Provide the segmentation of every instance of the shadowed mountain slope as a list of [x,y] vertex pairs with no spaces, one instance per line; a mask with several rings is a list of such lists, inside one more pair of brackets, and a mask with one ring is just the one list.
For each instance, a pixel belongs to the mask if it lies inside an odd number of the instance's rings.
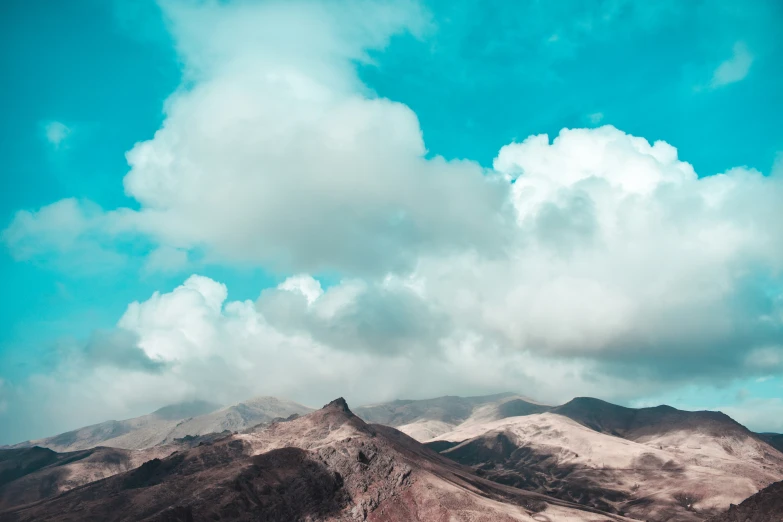
[[763,440],[771,446],[775,448],[779,451],[783,452],[783,434],[771,433],[758,433],[757,436]]
[[565,416],[596,431],[625,438],[632,440],[677,430],[697,430],[701,433],[717,437],[733,434],[750,434],[749,430],[721,412],[713,411],[682,411],[666,405],[644,408],[629,408],[612,404],[595,398],[578,397],[563,405],[551,409],[551,412]]

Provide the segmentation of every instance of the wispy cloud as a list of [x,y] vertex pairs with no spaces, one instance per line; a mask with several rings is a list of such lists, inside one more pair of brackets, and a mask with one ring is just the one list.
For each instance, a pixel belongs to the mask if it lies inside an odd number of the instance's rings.
[[602,122],[604,118],[604,114],[601,112],[596,112],[586,115],[587,122],[588,120],[590,124],[596,125]]
[[724,61],[715,69],[710,86],[714,89],[743,80],[748,74],[754,58],[744,42],[738,42],[734,44],[731,58]]
[[186,251],[168,246],[162,246],[157,248],[149,254],[143,268],[146,274],[157,273],[178,273],[188,265],[188,255]]
[[72,132],[70,128],[64,124],[58,121],[51,121],[46,123],[44,128],[46,140],[56,148],[59,148],[60,146]]

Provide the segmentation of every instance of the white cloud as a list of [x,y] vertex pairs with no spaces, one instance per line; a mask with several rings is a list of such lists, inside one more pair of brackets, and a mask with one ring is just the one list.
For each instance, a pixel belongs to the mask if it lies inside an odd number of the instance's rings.
[[116,238],[111,225],[111,214],[106,214],[96,203],[71,198],[67,198],[45,206],[35,211],[21,210],[16,212],[11,224],[0,234],[0,238],[5,244],[16,261],[30,261],[76,273],[116,269],[124,264],[126,258],[114,248]]
[[148,301],[131,303],[118,323],[119,328],[136,334],[139,339],[138,345],[151,360],[169,362],[209,356],[209,348],[220,342],[219,333],[211,319],[221,316],[222,305],[227,296],[226,286],[202,276],[191,276],[184,284],[168,294],[155,293]]
[[305,275],[294,276],[288,278],[278,286],[278,289],[293,292],[298,292],[306,298],[308,304],[311,304],[324,293],[323,292],[319,281],[308,275],[304,274]]
[[508,258],[488,261],[468,254],[451,260],[422,259],[415,274],[426,282],[427,299],[451,310],[458,323],[497,333],[503,345],[549,353],[578,354],[631,362],[648,371],[675,360],[692,374],[715,371],[714,365],[728,361],[726,351],[736,350],[729,360],[734,361],[750,346],[763,346],[781,333],[780,301],[771,300],[758,280],[759,274],[777,275],[783,267],[783,210],[778,203],[783,197],[782,180],[739,168],[718,176],[698,178],[690,165],[679,160],[675,148],[661,141],[652,144],[608,126],[592,130],[565,130],[552,142],[543,135],[501,148],[494,167],[514,181],[512,192],[519,229]]
[[[292,4],[228,5],[194,9],[172,2],[170,10],[181,54],[197,84],[191,89],[178,91],[167,101],[167,119],[153,139],[136,145],[127,155],[131,169],[124,181],[126,192],[142,204],[141,212],[124,212],[124,225],[154,237],[158,241],[185,249],[202,245],[210,259],[266,263],[283,270],[321,271],[326,270],[378,272],[410,265],[420,250],[445,250],[489,243],[498,233],[499,210],[506,194],[502,184],[494,183],[476,162],[423,158],[426,152],[416,116],[408,107],[370,94],[356,76],[352,60],[363,59],[367,49],[382,47],[392,34],[419,25],[420,12],[411,5],[377,5],[375,10],[313,4],[307,12]],[[296,36],[280,29],[296,18]]]
[[711,87],[716,88],[743,80],[747,75],[754,60],[754,57],[749,50],[744,42],[738,42],[734,44],[731,57],[720,64],[714,71],[711,83]]
[[58,149],[60,146],[72,132],[70,128],[64,124],[58,121],[52,121],[45,124],[44,128],[45,136],[48,142]]

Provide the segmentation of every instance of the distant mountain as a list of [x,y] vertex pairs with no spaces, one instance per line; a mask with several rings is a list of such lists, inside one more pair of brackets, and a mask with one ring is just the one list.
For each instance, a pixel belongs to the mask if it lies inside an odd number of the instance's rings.
[[682,411],[666,405],[643,408],[630,408],[616,405],[598,399],[586,397],[578,397],[561,406],[552,408],[551,412],[568,417],[596,431],[621,437],[631,440],[636,440],[679,430],[696,430],[701,434],[719,437],[734,434],[746,435],[750,433],[746,428],[721,412],[713,411]]
[[202,415],[190,418],[180,423],[167,434],[165,441],[169,442],[177,438],[201,435],[225,431],[240,431],[262,423],[267,423],[277,419],[284,419],[294,415],[303,415],[313,411],[312,408],[307,407],[290,400],[273,397],[258,397]]
[[164,407],[150,414],[135,418],[119,421],[109,421],[46,438],[24,442],[10,447],[17,448],[37,446],[48,448],[58,452],[69,452],[104,446],[125,449],[142,449],[172,441],[177,438],[200,435],[227,430],[234,431],[245,429],[264,422],[268,422],[276,418],[285,418],[295,414],[304,414],[313,410],[292,401],[270,397],[258,397],[235,405],[226,407],[203,401],[188,402]]
[[771,446],[782,452],[783,452],[783,434],[771,433],[758,433],[757,436],[766,442]]
[[223,407],[217,404],[206,401],[196,401],[191,401],[165,406],[153,412],[152,415],[163,420],[179,420],[194,417],[210,413]]
[[291,421],[277,422],[178,451],[167,457],[152,459],[135,469],[73,489],[55,497],[0,513],[0,520],[11,522],[84,520],[169,522],[239,520],[291,521],[296,520],[367,520],[379,522],[428,521],[442,520],[472,522],[594,521],[598,522],[627,520],[595,509],[494,483],[474,475],[469,469],[443,457],[391,427],[367,424],[353,414],[340,398],[319,410]]
[[783,519],[783,482],[777,482],[765,488],[737,505],[732,504],[726,512],[709,519],[709,522],[781,522]]
[[544,411],[550,407],[537,404],[531,400],[512,393],[505,393],[495,395],[471,397],[446,396],[432,399],[418,400],[400,400],[384,403],[362,406],[355,409],[357,415],[366,421],[394,427],[420,441],[425,441],[451,431],[461,424],[468,422],[481,422],[515,414],[524,403],[532,412]]

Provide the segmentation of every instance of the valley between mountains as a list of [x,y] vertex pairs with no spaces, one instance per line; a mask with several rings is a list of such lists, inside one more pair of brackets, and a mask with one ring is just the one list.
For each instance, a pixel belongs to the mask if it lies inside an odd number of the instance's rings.
[[443,397],[426,400],[403,400],[351,408],[339,398],[319,410],[274,397],[259,397],[227,408],[201,401],[174,405],[135,419],[108,422],[0,449],[0,521],[144,520],[149,521],[252,520],[491,521],[577,521],[640,520],[651,521],[780,522],[783,466],[779,434],[755,434],[722,413],[709,411],[690,412],[662,406],[634,410],[591,398],[578,398],[559,406],[546,405],[512,393],[480,397]]

